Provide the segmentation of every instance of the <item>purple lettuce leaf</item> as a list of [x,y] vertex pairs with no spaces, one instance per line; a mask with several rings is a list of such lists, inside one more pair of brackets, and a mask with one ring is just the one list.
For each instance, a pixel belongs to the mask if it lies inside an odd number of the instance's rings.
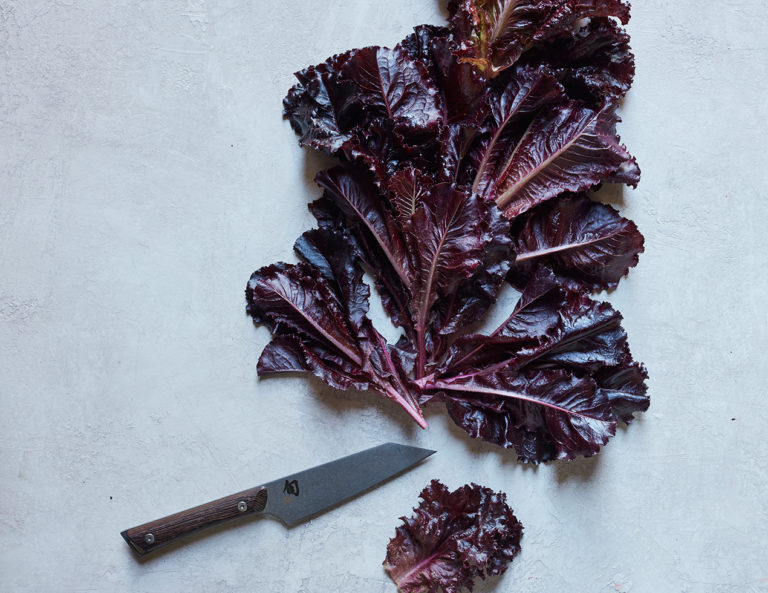
[[496,166],[494,185],[490,194],[510,218],[516,217],[538,204],[567,191],[573,192],[584,191],[604,181],[625,183],[634,186],[638,184],[640,172],[635,160],[620,143],[614,127],[619,120],[615,112],[616,106],[610,103],[597,112],[573,101],[566,104],[547,108],[532,121],[518,143]]
[[644,249],[644,239],[633,222],[621,217],[613,207],[590,200],[585,194],[563,196],[545,203],[528,212],[517,220],[514,236],[516,258],[509,276],[514,285],[523,286],[541,264],[552,269],[562,281],[575,288],[580,287],[592,291],[616,288],[621,277],[637,264],[640,254]]
[[[495,303],[509,269],[513,245],[510,235],[510,223],[493,203],[488,203],[485,216],[487,238],[483,252],[481,264],[473,275],[463,280],[452,293],[441,300],[438,306],[438,314],[435,319],[435,324],[442,336],[453,336],[467,327],[481,320],[490,307]],[[435,356],[440,356],[440,350],[436,350]]]
[[451,25],[458,42],[458,47],[455,52],[461,62],[471,64],[484,78],[492,78],[513,65],[518,59],[546,19],[559,3],[557,0],[456,0],[449,5]]
[[292,264],[280,263],[265,267],[255,272],[248,283],[246,296],[250,313],[258,312],[258,320],[264,320],[274,331],[284,331],[301,336],[309,340],[326,344],[331,349],[358,365],[362,364],[362,353],[345,314],[342,302],[316,268],[306,263]]
[[495,181],[495,169],[509,150],[510,143],[513,147],[523,130],[518,129],[520,122],[529,123],[531,119],[525,117],[536,113],[542,106],[555,102],[560,103],[564,97],[563,89],[547,67],[527,68],[516,70],[505,86],[489,94],[485,100],[485,110],[488,115],[483,127],[483,136],[472,153],[476,171],[472,187],[473,191],[486,192],[489,185]]
[[315,268],[334,288],[344,305],[346,315],[354,329],[359,331],[368,312],[370,291],[367,285],[362,281],[363,271],[357,262],[363,257],[359,247],[348,230],[342,229],[314,229],[306,232],[295,242],[294,249],[301,257]]
[[406,51],[411,58],[423,64],[434,79],[435,70],[434,57],[431,45],[434,39],[441,38],[446,38],[450,35],[450,31],[447,27],[425,24],[414,27],[413,32],[400,42],[397,47],[401,48]]
[[347,160],[362,164],[374,174],[374,180],[380,189],[386,190],[389,178],[399,170],[407,166],[413,166],[426,172],[435,169],[440,148],[437,138],[437,129],[415,134],[413,130],[395,124],[391,119],[382,118],[372,122],[358,132],[344,147],[344,154]]
[[628,424],[633,420],[635,412],[643,412],[648,409],[650,401],[647,395],[647,386],[645,382],[649,376],[643,364],[632,361],[626,361],[619,365],[611,367],[606,367],[594,373],[593,377],[602,391],[609,399],[615,415],[620,420]]
[[647,410],[649,403],[644,382],[648,375],[643,366],[637,363],[628,363],[621,366],[604,368],[592,377],[573,375],[561,370],[532,370],[517,374],[504,371],[445,386],[442,398],[452,419],[472,436],[515,450],[520,461],[533,463],[593,455],[613,436],[618,421],[631,422],[635,413]]
[[[521,461],[537,462],[593,454],[614,434],[617,421],[629,422],[635,413],[648,409],[644,366],[633,362],[619,314],[608,303],[600,303],[561,285],[549,270],[541,268],[527,285],[513,313],[490,335],[473,335],[457,339],[443,366],[419,382],[423,390],[421,401],[444,401],[453,420],[471,435],[516,450]],[[557,402],[545,400],[559,394]]]
[[435,372],[435,376],[446,377],[454,376],[463,372],[471,372],[475,369],[484,370],[494,366],[493,370],[508,365],[523,352],[530,353],[543,344],[545,339],[555,331],[561,322],[560,313],[566,299],[563,289],[551,271],[542,267],[527,284],[511,314],[490,335],[474,334],[460,337],[454,342],[443,363]]
[[424,64],[411,58],[404,48],[369,47],[334,56],[320,64],[296,73],[298,84],[292,87],[284,101],[284,113],[300,138],[300,143],[350,160],[362,159],[373,171],[392,170],[398,162],[419,154],[418,145],[436,136],[443,111],[439,104],[439,95]]
[[345,228],[353,235],[360,253],[359,257],[374,275],[376,288],[385,309],[395,325],[403,328],[409,336],[413,336],[413,325],[408,306],[414,266],[406,241],[405,231],[397,219],[397,214],[388,202],[382,199],[378,188],[369,172],[357,166],[348,163],[317,174],[316,181],[325,189],[324,197],[311,205],[311,209],[322,226],[338,229]]
[[472,590],[476,581],[503,574],[508,564],[519,552],[523,528],[506,501],[506,495],[475,484],[466,485],[451,492],[439,480],[433,480],[420,494],[421,501],[411,517],[402,517],[403,524],[397,527],[395,536],[388,544],[384,568],[402,593],[457,593],[463,589]]
[[348,53],[330,58],[325,62],[316,66],[312,66],[295,74],[299,83],[290,90],[284,101],[284,114],[299,137],[301,146],[307,146],[333,154],[338,154],[344,144],[350,140],[360,114],[355,98],[355,88],[353,84],[342,79],[339,73],[340,66],[349,57]]
[[[306,262],[296,264],[277,264],[257,270],[250,279],[246,292],[249,313],[253,315],[255,321],[267,324],[276,338],[262,353],[258,367],[260,376],[285,372],[309,371],[333,387],[339,389],[375,390],[398,403],[423,428],[426,424],[417,401],[417,394],[409,386],[409,380],[405,372],[392,357],[391,348],[374,328],[367,317],[363,317],[358,327],[349,322],[350,304],[360,298],[362,288],[345,287],[342,294],[351,295],[349,303],[333,288],[345,284],[344,276],[328,281],[319,267]],[[304,242],[301,246],[307,254],[313,250],[312,243]],[[359,276],[352,274],[346,280],[353,283],[361,282]],[[313,253],[310,258],[317,261],[323,256]],[[322,244],[322,238],[314,236],[315,243]],[[331,246],[322,248],[328,255]]]
[[459,62],[454,55],[455,43],[448,28],[423,25],[415,28],[414,33],[405,38],[399,46],[406,50],[412,58],[425,65],[438,90],[444,123],[452,124],[459,123],[468,125],[468,119],[475,110],[478,103],[487,90],[487,83],[470,64]]
[[258,361],[257,369],[259,376],[267,376],[281,373],[300,372],[309,370],[306,364],[302,348],[302,341],[295,336],[289,335],[276,336],[263,350]]
[[318,221],[321,228],[335,231],[346,230],[353,238],[362,268],[371,273],[377,293],[387,314],[394,325],[402,328],[409,339],[414,340],[413,322],[408,306],[410,299],[408,288],[404,286],[400,277],[389,262],[376,241],[367,231],[366,225],[359,225],[345,217],[343,212],[327,195],[309,204],[310,210]]
[[450,4],[452,28],[459,44],[456,54],[461,62],[469,63],[486,78],[493,78],[514,64],[527,49],[536,42],[564,35],[576,29],[582,20],[593,17],[617,17],[626,25],[629,18],[629,6],[618,0],[456,0]]
[[553,459],[572,459],[577,456],[592,456],[614,435],[617,423],[610,401],[606,394],[599,390],[594,380],[588,377],[578,377],[561,370],[542,370],[519,373],[506,369],[452,382],[436,382],[435,387],[445,391],[445,402],[451,418],[474,438],[481,438],[502,446],[515,449],[521,461],[536,463]]
[[484,213],[489,206],[476,195],[459,191],[446,184],[437,184],[425,195],[409,222],[407,229],[410,244],[414,246],[415,255],[417,259],[416,272],[411,287],[411,301],[410,308],[415,327],[417,359],[417,379],[421,376],[429,364],[428,350],[432,350],[429,340],[431,333],[432,308],[439,298],[454,292],[462,280],[471,277],[482,262],[484,247],[491,237],[485,232]]
[[348,224],[356,229],[356,234],[367,236],[379,249],[404,286],[410,287],[412,275],[403,234],[394,214],[390,211],[387,204],[380,198],[379,190],[365,170],[349,165],[341,165],[331,169],[322,171],[316,175],[316,182],[325,190],[325,194],[343,213]]
[[440,138],[440,152],[439,157],[440,169],[437,175],[438,181],[453,184],[471,191],[472,184],[475,176],[475,172],[470,157],[472,153],[472,147],[476,143],[481,132],[479,124],[472,123],[467,125],[455,124],[444,126]]
[[389,200],[395,207],[400,223],[404,225],[410,220],[423,200],[434,184],[433,178],[412,165],[407,165],[389,178],[387,186]]
[[557,367],[566,368],[574,372],[594,374],[606,367],[618,366],[629,363],[632,359],[628,344],[626,332],[621,325],[622,315],[608,303],[596,301],[584,294],[570,290],[565,292],[564,302],[559,311],[560,321],[544,342],[531,352],[526,352],[519,362],[528,367],[545,368]]
[[473,123],[473,117],[482,99],[488,91],[488,87],[485,81],[470,64],[458,62],[453,54],[454,42],[450,37],[437,37],[432,39],[430,46],[435,67],[435,78],[438,82],[444,108],[444,116],[447,123],[469,125]]
[[560,6],[550,15],[537,31],[534,39],[538,41],[555,37],[566,36],[569,32],[577,30],[584,19],[590,19],[600,17],[615,17],[625,26],[630,20],[630,5],[620,0],[566,0],[560,2]]
[[521,62],[532,66],[547,64],[564,87],[569,97],[583,100],[592,107],[598,108],[607,100],[615,101],[624,96],[629,89],[633,80],[635,71],[634,57],[629,46],[629,35],[610,19],[598,18],[590,21],[588,25],[567,37],[561,37],[537,44],[521,58]]
[[418,61],[412,59],[405,49],[398,47],[392,49],[373,46],[353,51],[345,62],[341,70],[343,78],[351,81],[356,85],[358,98],[371,119],[378,117],[385,117],[408,128],[435,128],[442,119],[437,99],[438,91],[434,86],[424,65]]

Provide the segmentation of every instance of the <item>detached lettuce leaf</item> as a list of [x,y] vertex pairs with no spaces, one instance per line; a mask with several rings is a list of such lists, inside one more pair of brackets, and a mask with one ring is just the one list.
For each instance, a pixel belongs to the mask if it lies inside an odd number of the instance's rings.
[[401,593],[456,593],[465,589],[472,590],[475,581],[505,573],[508,564],[519,552],[523,528],[506,502],[506,495],[475,484],[465,485],[452,492],[438,480],[433,480],[420,494],[421,502],[410,518],[401,517],[403,524],[397,528],[395,537],[389,542],[384,567]]

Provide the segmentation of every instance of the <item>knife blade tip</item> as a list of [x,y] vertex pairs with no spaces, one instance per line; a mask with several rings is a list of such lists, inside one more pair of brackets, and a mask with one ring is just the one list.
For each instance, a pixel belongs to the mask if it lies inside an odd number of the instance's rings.
[[392,442],[384,443],[384,446],[396,447],[404,451],[408,451],[411,455],[415,455],[420,459],[424,459],[432,455],[438,451],[419,447],[415,447],[415,446]]

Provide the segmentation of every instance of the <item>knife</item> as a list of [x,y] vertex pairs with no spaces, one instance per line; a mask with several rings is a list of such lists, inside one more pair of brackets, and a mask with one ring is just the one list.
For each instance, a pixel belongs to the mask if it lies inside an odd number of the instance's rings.
[[387,443],[279,479],[274,481],[125,530],[121,534],[137,555],[143,556],[182,537],[202,529],[243,517],[255,515],[267,515],[278,519],[288,527],[292,527],[365,491],[408,469],[436,451],[392,443]]

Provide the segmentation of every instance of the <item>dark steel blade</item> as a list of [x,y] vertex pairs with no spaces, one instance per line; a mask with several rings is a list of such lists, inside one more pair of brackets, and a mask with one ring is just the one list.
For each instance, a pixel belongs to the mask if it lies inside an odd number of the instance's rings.
[[388,443],[264,484],[268,492],[267,504],[264,512],[280,520],[290,527],[345,501],[371,488],[404,471],[435,452],[431,450],[392,443]]

